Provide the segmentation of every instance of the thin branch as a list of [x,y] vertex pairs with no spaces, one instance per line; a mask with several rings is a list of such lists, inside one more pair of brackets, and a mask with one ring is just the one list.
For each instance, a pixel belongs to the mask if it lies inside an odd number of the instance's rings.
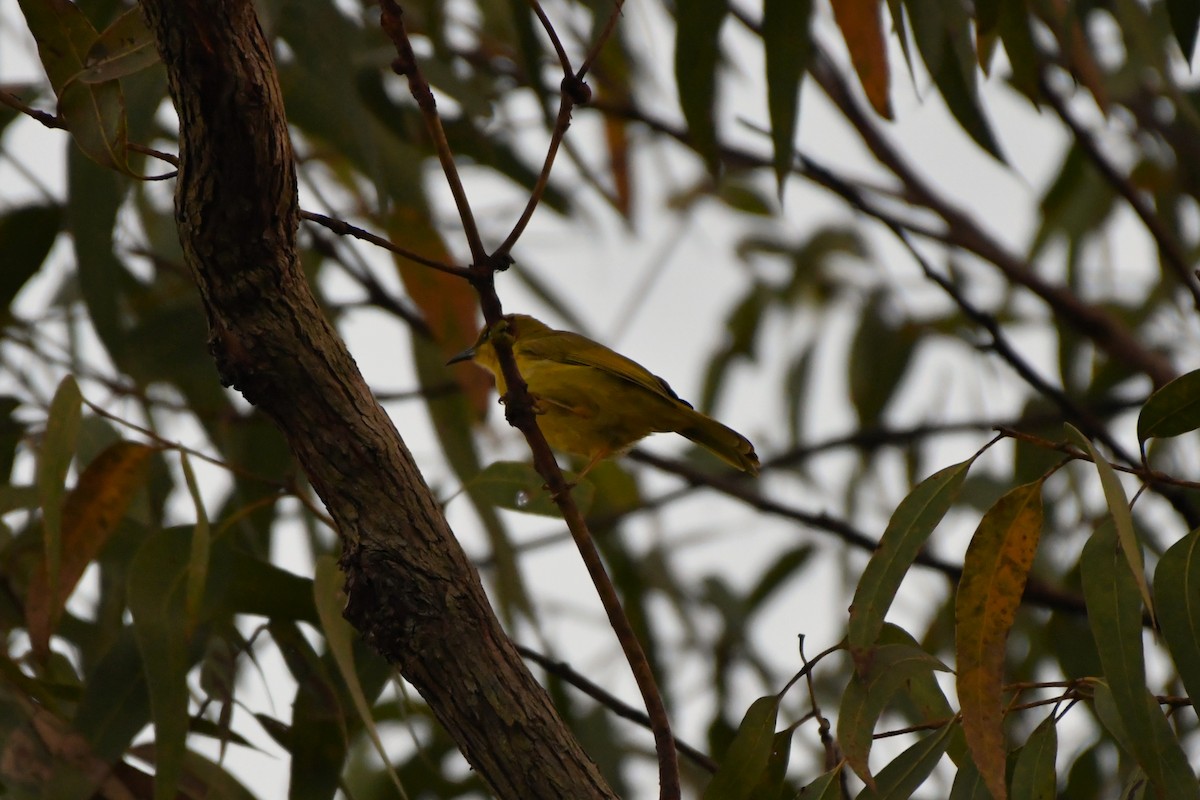
[[[1167,485],[1189,490],[1200,491],[1200,482],[1180,479],[1157,470],[1150,469],[1141,464],[1131,466],[1109,461],[1105,461],[1112,469],[1137,477],[1148,485],[1159,484]],[[1004,426],[998,426],[994,429],[1012,439],[1026,442],[1041,448],[1063,453],[1073,459],[1094,463],[1094,459],[1087,453],[1068,443],[1050,440]]]
[[[533,455],[535,468],[544,479],[572,535],[643,698],[654,736],[659,768],[660,800],[679,800],[681,793],[677,753],[666,707],[647,658],[610,579],[584,519],[538,425],[528,387],[517,367],[510,343],[504,336],[493,336],[493,342],[506,386],[506,419],[524,435]],[[489,256],[482,242],[436,108],[435,98],[416,60],[402,20],[402,11],[394,0],[381,0],[381,25],[398,52],[391,68],[406,78],[431,135],[459,213],[473,258],[469,280],[479,295],[485,323],[493,327],[502,320],[502,308],[493,283],[495,273],[512,263],[508,252],[525,227],[544,190],[557,148],[568,126],[572,105],[587,101],[591,92],[583,81],[568,73],[563,80],[559,117],[538,182],[517,225],[501,247]]]
[[39,122],[47,128],[67,130],[66,121],[60,116],[36,109],[26,104],[15,95],[5,90],[0,90],[0,103],[9,107]]
[[370,243],[387,250],[415,263],[461,278],[470,279],[473,274],[469,268],[449,264],[423,256],[393,243],[389,240],[339,219],[314,212],[301,210],[300,215],[302,219],[318,224],[341,236],[350,236]]
[[[619,717],[636,723],[644,728],[650,729],[650,718],[643,712],[625,703],[572,668],[568,663],[556,660],[525,646],[517,644],[517,649],[524,657],[536,663],[549,673],[562,679],[598,702]],[[715,774],[719,765],[710,756],[676,737],[675,741],[678,751],[703,770]]]
[[[544,194],[559,147],[570,124],[572,112],[576,102],[568,89],[568,83],[572,78],[564,78],[561,94],[559,108],[542,168],[528,200],[520,216],[505,240],[495,251],[495,256],[506,257],[524,232]],[[579,83],[585,88],[586,84]]]
[[1096,169],[1105,179],[1129,204],[1143,223],[1157,245],[1165,263],[1192,297],[1194,307],[1200,311],[1200,286],[1178,240],[1168,229],[1128,178],[1120,174],[1114,166],[1101,151],[1095,139],[1071,114],[1064,101],[1051,87],[1044,73],[1039,76],[1039,91],[1072,133],[1078,145]]
[[572,74],[571,64],[559,37],[555,29],[538,0],[528,0],[530,6],[534,12],[551,42],[553,48],[556,54],[563,72],[566,76]]
[[394,0],[381,0],[381,27],[396,47],[397,57],[392,63],[392,70],[407,79],[410,91],[419,108],[433,142],[445,176],[455,202],[473,260],[477,265],[485,263],[487,255],[439,115],[432,89],[423,74],[413,51],[402,17],[403,11]]
[[624,0],[615,0],[612,11],[604,29],[597,38],[576,75],[577,79],[582,80],[590,71],[608,39],[614,31],[617,23],[622,15]]
[[[745,482],[712,475],[686,464],[635,450],[628,455],[629,459],[652,465],[664,471],[675,474],[694,485],[709,487],[764,513],[795,521],[812,528],[830,533],[850,546],[872,553],[878,547],[879,541],[846,521],[823,512],[819,513],[804,511],[763,496]],[[1031,577],[1027,583],[1022,598],[1023,602],[1078,615],[1084,615],[1088,612],[1081,597],[1045,584]],[[915,559],[916,563],[941,573],[955,583],[962,577],[962,566],[937,558],[923,549]]]
[[863,109],[830,57],[816,44],[810,71],[821,87],[855,129],[873,155],[902,182],[910,201],[934,211],[946,222],[948,232],[957,246],[975,254],[993,265],[1010,281],[1029,290],[1043,300],[1062,321],[1081,333],[1114,358],[1149,376],[1156,387],[1164,385],[1177,375],[1169,359],[1147,348],[1115,317],[1105,309],[1084,302],[1069,287],[1048,283],[1024,261],[1010,252],[980,227],[974,218],[938,193],[892,144],[875,123],[870,113]]

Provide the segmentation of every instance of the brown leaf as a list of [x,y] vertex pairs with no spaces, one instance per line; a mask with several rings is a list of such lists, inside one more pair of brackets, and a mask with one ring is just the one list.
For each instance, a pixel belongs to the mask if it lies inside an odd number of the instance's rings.
[[965,736],[975,763],[995,800],[1006,800],[1002,689],[1007,637],[1014,620],[1036,552],[1042,524],[1041,480],[1018,487],[1002,497],[983,517],[968,548],[956,596],[955,617],[956,630],[957,684]]
[[64,606],[88,564],[97,557],[120,522],[135,492],[143,484],[147,460],[156,448],[122,440],[108,447],[91,461],[63,503],[62,516],[62,552],[58,575],[56,596],[50,597],[50,583],[45,559],[36,568],[26,600],[27,627],[34,652],[41,658],[48,654],[50,638],[61,615]]
[[879,115],[887,119],[892,119],[889,92],[890,77],[882,15],[882,3],[878,0],[831,0],[835,19],[841,31],[860,81],[868,100]]

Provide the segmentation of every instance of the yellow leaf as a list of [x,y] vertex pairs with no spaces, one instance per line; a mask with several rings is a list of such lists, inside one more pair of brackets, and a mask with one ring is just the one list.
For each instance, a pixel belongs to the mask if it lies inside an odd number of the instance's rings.
[[1005,495],[984,515],[968,548],[956,597],[955,616],[956,630],[957,684],[965,736],[975,763],[995,800],[1006,800],[1002,690],[1007,637],[1016,614],[1036,551],[1042,524],[1041,480],[1018,487]]
[[[26,617],[28,630],[34,652],[43,655],[48,652],[49,641],[67,600],[88,564],[97,557],[123,517],[131,499],[144,480],[146,462],[155,449],[138,443],[122,441],[110,446],[93,459],[65,500],[62,513],[62,551],[56,581],[51,582],[45,559],[38,567],[33,577],[26,600]],[[57,586],[57,591],[51,592],[51,585]]]

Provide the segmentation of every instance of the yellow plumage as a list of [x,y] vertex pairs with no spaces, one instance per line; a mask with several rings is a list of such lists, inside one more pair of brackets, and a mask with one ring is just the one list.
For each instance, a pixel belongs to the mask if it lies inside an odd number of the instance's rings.
[[697,411],[677,396],[667,383],[637,363],[579,334],[555,330],[527,315],[508,315],[494,327],[485,327],[472,347],[455,357],[449,363],[471,359],[493,373],[501,396],[507,392],[492,337],[509,335],[517,367],[534,398],[539,427],[552,448],[588,459],[583,475],[602,459],[620,453],[651,432],[676,432],[706,448],[732,466],[757,476],[760,464],[751,442],[739,433]]

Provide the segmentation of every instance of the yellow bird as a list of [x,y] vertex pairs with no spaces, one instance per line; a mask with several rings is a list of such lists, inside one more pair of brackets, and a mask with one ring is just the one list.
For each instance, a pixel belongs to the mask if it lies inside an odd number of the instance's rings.
[[501,397],[507,392],[493,341],[501,335],[509,337],[517,366],[533,397],[539,426],[550,447],[588,459],[580,478],[602,459],[619,454],[652,432],[675,432],[704,447],[734,467],[755,476],[761,467],[752,443],[741,434],[699,412],[676,394],[666,382],[635,362],[579,334],[552,329],[532,316],[509,314],[491,328],[485,326],[473,346],[452,358],[448,364],[471,360],[493,372]]

